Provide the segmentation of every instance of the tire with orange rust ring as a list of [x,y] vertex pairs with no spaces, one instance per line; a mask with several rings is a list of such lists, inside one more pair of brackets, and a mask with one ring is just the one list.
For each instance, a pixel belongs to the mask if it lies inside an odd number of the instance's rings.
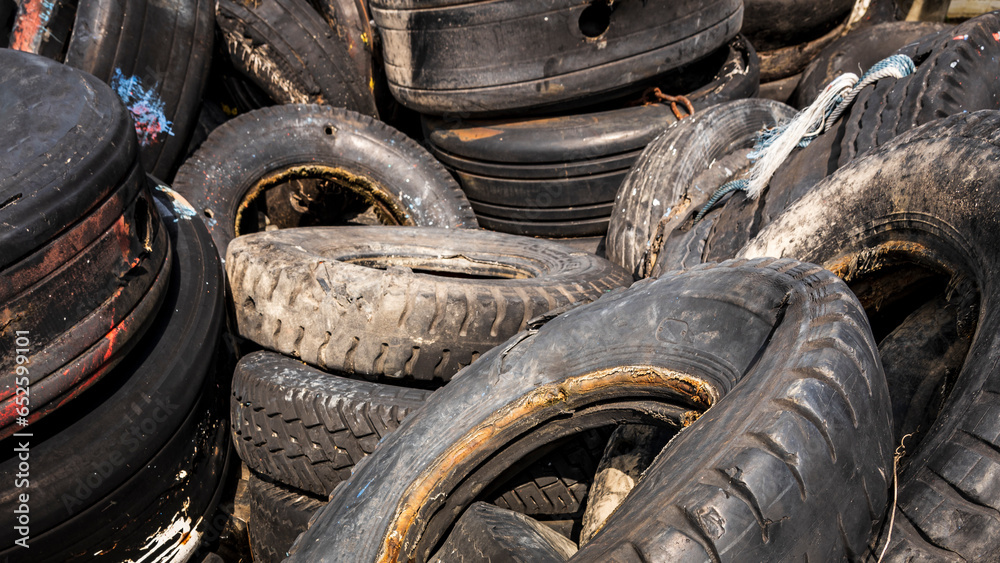
[[[289,561],[425,561],[432,559],[448,531],[488,485],[513,464],[561,438],[599,425],[643,422],[675,429],[679,433],[646,471],[645,476],[591,542],[576,556],[583,560],[718,560],[721,552],[737,560],[771,560],[782,557],[828,560],[860,552],[883,517],[893,474],[888,392],[863,310],[845,284],[818,266],[787,260],[764,259],[703,266],[637,285],[562,314],[538,329],[521,333],[489,352],[432,397],[360,463],[292,547]],[[817,536],[806,530],[840,530]]]
[[[315,224],[392,224],[467,229],[479,226],[466,198],[452,177],[430,154],[411,139],[381,122],[351,111],[314,105],[287,105],[260,109],[237,117],[218,127],[179,172],[173,186],[193,205],[207,225],[222,257],[234,236],[265,229],[265,224],[287,227]],[[279,215],[275,210],[291,211]]]
[[[210,525],[222,529],[209,516],[218,500],[222,473],[227,463],[228,435],[223,406],[213,375],[213,361],[223,313],[222,269],[208,233],[181,198],[162,198],[158,187],[156,206],[166,219],[164,233],[172,238],[173,262],[163,307],[148,331],[119,365],[73,402],[60,409],[58,417],[49,417],[28,427],[32,454],[31,497],[32,561],[78,560],[103,552],[137,560],[150,554],[149,538],[170,528],[178,534],[161,533],[159,549],[178,557],[194,551]],[[0,534],[0,557],[16,558],[15,533],[12,529]],[[18,504],[18,489],[12,488],[0,495],[0,505],[13,510]],[[18,456],[5,454],[0,460],[3,471],[16,471]],[[3,442],[14,446],[17,436]],[[207,519],[194,526],[202,515]]]
[[76,2],[48,2],[44,0],[27,0],[21,2],[10,43],[11,48],[39,54],[92,74],[112,87],[129,109],[140,144],[141,158],[145,171],[169,180],[180,164],[196,121],[202,94],[208,76],[213,42],[214,3],[208,0],[173,0],[166,2],[139,0],[96,0]]
[[[994,164],[1000,159],[996,133],[1000,128],[1000,111],[981,111],[955,115],[909,131],[830,176],[774,220],[740,253],[745,256],[791,254],[823,264],[852,283],[911,263],[944,276],[943,287],[959,321],[972,341],[958,376],[934,390],[944,399],[915,448],[908,447],[898,474],[898,500],[886,561],[973,559],[1000,550],[1000,522],[994,515],[1000,500],[994,477],[1000,469],[996,452],[1000,447],[1000,417],[996,417],[1000,385],[1000,347],[996,301],[999,264],[997,258],[1000,185]],[[886,540],[884,533],[872,548],[877,555]],[[910,376],[919,379],[935,375],[928,372]],[[911,369],[908,363],[889,370]]]

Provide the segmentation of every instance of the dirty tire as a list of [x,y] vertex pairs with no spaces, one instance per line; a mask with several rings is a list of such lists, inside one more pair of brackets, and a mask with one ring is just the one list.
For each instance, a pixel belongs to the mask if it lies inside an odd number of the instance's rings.
[[[168,200],[163,207],[157,194],[157,202],[173,244],[173,265],[164,304],[150,329],[123,362],[77,400],[59,409],[58,417],[50,417],[30,426],[32,458],[31,497],[40,503],[32,509],[32,561],[64,561],[108,549],[124,558],[148,556],[147,540],[188,504],[187,515],[193,522],[213,509],[228,450],[226,424],[219,416],[211,365],[223,314],[221,266],[205,227],[181,212]],[[0,536],[1,556],[19,560],[13,529]],[[16,487],[0,493],[0,506],[11,512],[18,504]],[[11,446],[0,460],[4,473],[14,475],[18,459]],[[195,549],[198,542],[174,543],[184,539],[181,533],[163,544],[169,550]]]
[[813,102],[824,88],[838,76],[847,72],[860,73],[909,44],[938,31],[951,27],[943,23],[931,22],[889,22],[853,31],[831,43],[817,55],[804,71],[790,102],[794,107],[803,108]]
[[542,5],[503,0],[480,2],[383,0],[369,3],[382,40],[387,78],[393,96],[409,109],[428,114],[464,113],[469,115],[512,114],[515,110],[549,108],[591,100],[596,96],[609,97],[712,53],[738,33],[743,11],[741,2],[731,0],[679,1],[661,5],[623,4],[614,7],[597,4],[588,11],[589,3],[561,0]]
[[899,473],[899,500],[887,560],[971,559],[1000,550],[1000,520],[996,516],[1000,498],[993,475],[1000,471],[998,418],[992,415],[1000,406],[1000,372],[996,368],[1000,351],[997,325],[1000,319],[993,302],[997,289],[997,204],[1000,187],[992,162],[1000,160],[1000,115],[994,111],[983,111],[953,116],[912,130],[824,180],[760,233],[742,252],[744,256],[789,254],[822,263],[849,281],[888,261],[909,260],[946,273],[956,289],[973,284],[981,302],[974,338],[962,369],[937,419]]
[[374,200],[381,211],[380,219],[391,224],[461,228],[477,228],[475,217],[462,191],[444,168],[425,150],[403,134],[380,122],[347,110],[308,105],[287,105],[257,110],[235,118],[218,127],[178,173],[174,187],[188,199],[205,221],[222,256],[230,240],[243,232],[237,230],[237,224],[246,205],[270,185],[281,182],[284,176],[300,174],[325,178],[369,201]]
[[235,371],[231,401],[233,442],[240,458],[253,470],[279,482],[322,497],[328,496],[339,483],[349,477],[355,464],[375,449],[381,439],[393,431],[408,414],[423,404],[431,392],[350,379],[322,372],[297,360],[270,352],[256,352],[240,359]]
[[69,3],[53,3],[42,0],[27,0],[22,2],[10,43],[12,48],[39,54],[84,71],[111,85],[131,112],[139,141],[144,170],[169,181],[180,162],[197,119],[197,111],[208,75],[212,50],[214,6],[209,0],[180,0],[158,1],[136,0],[99,0]]
[[371,71],[366,75],[359,72],[349,53],[349,46],[310,4],[307,0],[263,0],[256,2],[218,0],[216,17],[232,64],[277,102],[281,104],[320,104],[349,109],[377,119],[378,115],[373,94],[369,86]]
[[478,502],[471,505],[458,521],[442,547],[430,563],[478,563],[484,561],[500,561],[516,563],[559,563],[567,561],[577,550],[576,545],[543,524],[522,514],[482,502]]
[[287,552],[299,534],[305,530],[312,515],[325,505],[326,501],[305,494],[277,483],[267,481],[251,473],[248,485],[250,513],[250,519],[248,525],[250,546],[254,562],[259,563],[279,563],[287,556]]
[[[600,425],[641,422],[684,427],[602,531],[577,555],[583,560],[612,560],[629,552],[640,562],[688,555],[693,560],[718,560],[721,552],[736,560],[837,559],[860,553],[884,514],[893,466],[888,392],[863,310],[845,284],[818,266],[786,260],[765,259],[703,266],[659,280],[650,280],[562,314],[535,331],[521,333],[487,353],[452,382],[439,390],[358,466],[351,479],[338,488],[291,550],[291,561],[425,561],[482,488],[521,457],[548,442]],[[820,536],[808,532],[817,529],[838,531]]]
[[[0,104],[4,117],[0,128],[0,269],[4,269],[66,230],[112,194],[136,165],[138,148],[127,113],[113,91],[94,77],[38,56],[5,49],[0,51],[0,66],[8,70],[0,78]],[[142,183],[137,179],[132,190],[137,192]]]
[[320,227],[257,233],[233,240],[226,261],[238,333],[260,345],[331,371],[406,379],[448,381],[460,368],[522,329],[535,317],[562,306],[591,301],[604,293],[630,284],[628,273],[601,258],[548,241],[477,230],[388,227]]
[[918,64],[915,73],[897,80],[887,78],[864,89],[834,127],[822,134],[807,147],[793,152],[771,180],[769,186],[757,200],[749,201],[740,192],[728,199],[721,209],[703,255],[704,261],[718,261],[731,258],[767,225],[824,178],[853,160],[873,150],[915,127],[952,115],[986,109],[1000,109],[1000,76],[992,62],[993,58],[1000,59],[1000,43],[993,38],[1000,26],[1000,13],[990,13],[926,37],[900,50]]
[[730,176],[750,164],[745,155],[753,145],[758,130],[794,115],[795,110],[787,105],[768,100],[750,99],[717,105],[669,127],[647,146],[625,179],[617,195],[609,226],[605,251],[609,259],[641,278],[646,276],[665,242],[665,238],[683,221],[689,222],[716,188],[726,182]]

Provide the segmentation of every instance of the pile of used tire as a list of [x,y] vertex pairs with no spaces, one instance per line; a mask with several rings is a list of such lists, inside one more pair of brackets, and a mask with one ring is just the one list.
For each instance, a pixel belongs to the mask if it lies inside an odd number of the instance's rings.
[[995,560],[1000,547],[1000,323],[991,300],[1000,262],[1000,15],[964,2],[889,0],[218,0],[0,0],[0,100],[0,495],[3,561],[341,562]]

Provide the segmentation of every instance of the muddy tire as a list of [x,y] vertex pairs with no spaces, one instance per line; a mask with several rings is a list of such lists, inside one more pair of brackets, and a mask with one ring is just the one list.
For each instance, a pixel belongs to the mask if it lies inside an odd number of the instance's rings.
[[912,130],[824,180],[766,228],[740,253],[745,256],[790,254],[821,263],[848,281],[895,263],[912,262],[945,274],[957,296],[980,301],[980,309],[957,310],[958,318],[969,316],[978,321],[969,353],[942,410],[914,452],[910,452],[899,474],[899,500],[887,560],[973,558],[1000,550],[1000,520],[995,516],[1000,500],[994,476],[1000,468],[996,453],[1000,431],[995,415],[1000,378],[997,368],[999,316],[992,301],[997,289],[995,249],[998,245],[997,174],[990,163],[1000,160],[997,139],[1000,122],[997,112],[984,111],[959,115]]
[[[490,351],[452,382],[438,391],[360,464],[292,548],[290,561],[428,561],[448,530],[494,477],[534,450],[586,428],[633,422],[685,427],[650,468],[636,490],[579,556],[584,560],[612,560],[629,552],[636,561],[686,555],[701,560],[726,552],[736,559],[768,560],[778,553],[785,557],[827,560],[861,552],[883,515],[892,469],[888,393],[862,309],[845,285],[820,267],[787,260],[764,260],[702,267],[606,296],[592,304],[572,309],[536,330],[522,333]],[[821,537],[806,532],[815,529],[839,530]]]
[[[216,129],[178,173],[174,187],[187,198],[207,223],[221,255],[235,236],[263,229],[260,218],[268,208],[268,192],[283,194],[270,189],[300,178],[328,182],[331,187],[313,198],[327,207],[334,219],[346,222],[353,209],[370,205],[376,220],[389,224],[462,228],[475,228],[478,223],[460,188],[441,165],[421,147],[401,133],[371,118],[349,111],[321,106],[288,105],[261,109],[233,119]],[[284,199],[293,206],[310,204],[300,193],[294,192]],[[319,221],[329,217],[321,214]]]
[[422,405],[431,392],[349,379],[319,371],[296,360],[270,352],[256,352],[241,359],[235,370],[231,403],[233,441],[239,456],[251,469],[279,482],[322,497],[328,496],[339,483],[348,479],[355,464],[374,450],[380,440],[392,432],[409,413]]
[[226,262],[239,334],[267,348],[296,357],[327,370],[373,376],[444,382],[485,352],[520,330],[534,317],[563,306],[593,300],[605,292],[630,284],[628,274],[604,259],[550,242],[476,230],[451,230],[424,228],[345,227],[297,229],[255,234],[233,240]]
[[[692,217],[704,204],[715,189],[749,164],[746,154],[752,146],[759,130],[794,115],[795,110],[784,104],[768,100],[752,99],[720,104],[671,126],[649,144],[630,171],[617,195],[609,226],[605,251],[609,259],[640,277],[646,276],[659,255],[673,250],[673,243],[666,238],[682,224],[690,228]],[[688,266],[690,261],[686,251],[675,259]]]

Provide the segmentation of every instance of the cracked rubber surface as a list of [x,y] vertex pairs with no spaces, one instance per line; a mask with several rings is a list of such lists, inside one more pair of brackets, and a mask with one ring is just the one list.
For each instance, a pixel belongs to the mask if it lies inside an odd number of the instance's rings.
[[414,380],[447,381],[464,366],[520,330],[534,317],[567,305],[591,301],[606,292],[631,284],[627,273],[604,259],[548,241],[478,230],[395,227],[321,227],[256,233],[233,240],[226,262],[239,334],[265,347],[297,358],[327,370]]
[[694,560],[709,560],[723,553],[726,560],[837,559],[860,553],[882,517],[891,479],[892,451],[888,393],[864,313],[846,285],[818,266],[787,260],[768,259],[703,266],[658,280],[650,280],[562,314],[540,328],[521,333],[487,353],[452,382],[439,390],[360,464],[292,548],[290,561],[425,561],[482,488],[517,461],[546,444],[586,429],[627,421],[687,426],[655,462],[641,483],[592,542],[576,556],[583,560],[608,560],[630,550],[638,562],[688,555]]

